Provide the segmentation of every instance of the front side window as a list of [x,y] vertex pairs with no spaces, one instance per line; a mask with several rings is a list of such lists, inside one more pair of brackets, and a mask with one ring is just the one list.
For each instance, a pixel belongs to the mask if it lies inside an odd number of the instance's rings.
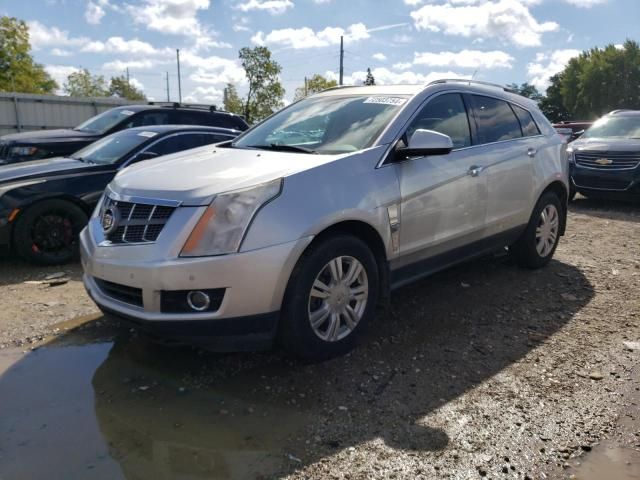
[[160,141],[154,145],[150,146],[148,150],[158,154],[159,156],[166,155],[198,147],[202,145],[200,137],[198,134],[180,134],[178,135],[171,136]]
[[274,149],[304,151],[323,154],[338,154],[358,151],[370,147],[407,101],[407,97],[402,95],[384,96],[350,95],[309,97],[277,113],[232,144],[232,147]]
[[460,94],[443,94],[428,102],[411,124],[407,130],[407,139],[409,139],[417,129],[423,129],[435,131],[449,136],[452,140],[455,149],[467,147],[471,145],[471,137],[469,123],[466,109],[464,103]]
[[479,144],[484,144],[519,138],[523,137],[519,121],[509,104],[505,101],[488,97],[477,95],[472,95],[474,103],[474,114],[477,126],[479,139]]

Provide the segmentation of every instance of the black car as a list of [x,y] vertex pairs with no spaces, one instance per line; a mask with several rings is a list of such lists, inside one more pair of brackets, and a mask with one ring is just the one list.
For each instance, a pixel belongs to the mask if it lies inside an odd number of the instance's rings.
[[578,139],[571,144],[568,149],[571,181],[571,199],[578,192],[587,197],[598,198],[608,198],[633,201],[640,200],[640,111],[628,110],[618,110],[606,115],[596,122]]
[[27,162],[0,168],[0,247],[8,247],[26,260],[49,265],[66,262],[73,258],[77,251],[78,234],[82,230],[106,187],[118,171],[133,163],[177,152],[233,139],[241,132],[236,130],[208,127],[166,125],[134,128],[110,135],[76,152],[70,156]]
[[0,165],[59,156],[66,156],[101,138],[121,130],[135,127],[172,124],[177,125],[198,125],[225,128],[243,131],[249,128],[247,123],[238,115],[216,110],[215,107],[200,106],[176,104],[133,105],[113,108],[93,117],[72,129],[43,130],[4,135],[0,139]]

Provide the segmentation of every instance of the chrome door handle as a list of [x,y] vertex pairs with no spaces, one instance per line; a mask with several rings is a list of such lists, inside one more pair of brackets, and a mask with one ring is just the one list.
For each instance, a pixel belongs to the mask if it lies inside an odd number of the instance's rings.
[[478,177],[480,174],[484,169],[484,167],[482,166],[472,165],[474,166],[469,167],[467,174],[473,177]]
[[536,156],[537,152],[537,149],[533,148],[529,148],[527,152],[527,155],[532,158]]

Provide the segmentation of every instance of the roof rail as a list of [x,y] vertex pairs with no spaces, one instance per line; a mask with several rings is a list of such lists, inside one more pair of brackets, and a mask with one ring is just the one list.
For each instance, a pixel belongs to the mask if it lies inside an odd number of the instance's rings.
[[440,80],[435,80],[427,84],[427,86],[439,84],[450,83],[463,83],[474,84],[493,87],[498,88],[506,92],[518,94],[518,91],[503,85],[498,84],[494,83],[476,80],[468,79],[438,79]]
[[614,114],[625,112],[635,111],[637,110],[627,109],[617,109],[610,112],[609,115]]
[[221,110],[218,110],[216,105],[198,104],[191,104],[176,102],[166,102],[150,101],[148,105],[155,105],[164,107],[179,108],[189,108],[205,110],[213,112],[229,113]]
[[348,88],[358,87],[362,87],[366,85],[335,85],[337,86],[330,87],[323,90],[321,91],[323,92],[341,89]]

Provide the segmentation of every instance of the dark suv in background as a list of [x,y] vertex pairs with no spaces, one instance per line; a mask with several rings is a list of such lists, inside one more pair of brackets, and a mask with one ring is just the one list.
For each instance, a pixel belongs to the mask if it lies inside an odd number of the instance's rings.
[[33,131],[0,136],[0,165],[59,156],[66,156],[101,138],[121,130],[135,127],[163,125],[195,125],[217,127],[241,131],[248,129],[247,123],[239,115],[217,110],[212,106],[189,105],[174,103],[154,103],[146,105],[133,105],[113,108],[91,118],[72,129],[64,129]]
[[568,147],[571,180],[572,196],[578,192],[587,197],[605,197],[626,200],[640,200],[640,111],[628,110],[616,110],[598,120],[578,139]]

